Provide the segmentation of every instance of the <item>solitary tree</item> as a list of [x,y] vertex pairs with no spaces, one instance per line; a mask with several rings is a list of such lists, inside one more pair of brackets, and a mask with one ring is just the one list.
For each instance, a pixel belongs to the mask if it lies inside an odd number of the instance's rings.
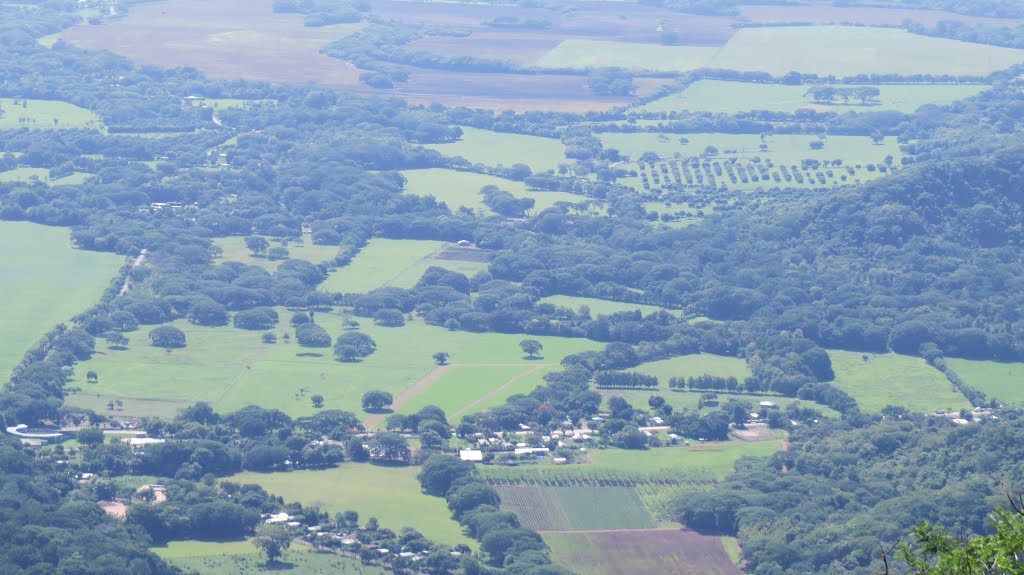
[[129,338],[121,333],[115,332],[111,332],[105,335],[106,342],[113,348],[118,349],[118,348],[123,349],[129,344]]
[[285,527],[277,525],[261,526],[257,531],[257,536],[252,542],[267,556],[267,564],[274,564],[290,546],[292,538]]
[[407,462],[411,454],[408,444],[405,438],[398,434],[390,432],[382,432],[374,435],[368,442],[370,453],[374,458]]
[[98,376],[97,372],[91,370],[87,372],[87,381],[90,383],[98,383]]
[[335,344],[335,356],[338,361],[347,362],[353,362],[373,354],[376,349],[376,342],[369,336],[360,332],[347,332],[338,337]]
[[451,355],[446,352],[436,352],[432,356],[436,364],[440,366],[447,364],[448,361]]
[[182,348],[186,346],[186,337],[183,331],[173,326],[160,326],[150,331],[149,336],[151,345],[155,347],[160,347],[168,349],[175,348]]
[[373,390],[365,393],[362,397],[362,406],[365,411],[378,411],[383,409],[392,404],[393,400],[393,396],[388,392]]
[[269,247],[269,243],[266,238],[259,236],[247,236],[244,241],[247,248],[251,251],[253,255],[260,255],[267,251]]
[[322,408],[324,404],[324,397],[319,394],[315,394],[311,396],[311,401],[314,408]]
[[523,352],[527,354],[530,358],[537,356],[543,349],[543,345],[539,341],[532,339],[526,339],[521,341],[519,345]]

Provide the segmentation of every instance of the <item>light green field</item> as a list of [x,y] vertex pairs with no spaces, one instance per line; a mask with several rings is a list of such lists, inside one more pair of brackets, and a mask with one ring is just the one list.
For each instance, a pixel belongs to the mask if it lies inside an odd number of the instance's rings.
[[84,173],[73,173],[63,177],[51,179],[49,170],[45,168],[20,167],[0,173],[0,182],[29,182],[37,180],[52,185],[71,185],[83,183],[92,174]]
[[[684,409],[697,410],[702,392],[678,392],[669,390],[666,382],[662,387],[656,390],[611,390],[601,391],[602,395],[608,398],[615,396],[624,397],[634,408],[649,410],[648,399],[653,395],[659,395],[677,412]],[[822,412],[825,416],[835,417],[839,414],[828,407],[809,401],[804,401],[794,398],[720,393],[716,393],[720,404],[732,399],[749,402],[755,412],[761,411],[758,406],[761,401],[771,401],[783,408],[793,403],[799,403]],[[717,405],[704,409],[718,409]]]
[[62,101],[34,100],[28,100],[18,99],[18,105],[12,98],[0,98],[0,129],[15,129],[20,128],[43,129],[59,129],[93,127],[98,129],[103,125],[99,117],[90,111]]
[[817,105],[811,97],[805,95],[810,85],[761,84],[713,80],[700,80],[680,92],[638,107],[639,111],[659,113],[686,110],[730,114],[756,110],[765,110],[791,113],[801,109],[812,109],[822,112],[832,112],[894,110],[910,114],[924,104],[946,104],[976,95],[990,86],[983,85],[877,85],[881,92],[878,105],[861,105],[854,99],[848,105],[838,100],[832,105]]
[[5,247],[0,257],[0,277],[5,278],[0,287],[3,315],[0,343],[0,384],[5,383],[11,370],[21,359],[25,351],[56,324],[67,320],[97,303],[124,262],[122,256],[72,249],[69,230],[22,222],[1,222],[0,227],[0,241]]
[[944,362],[960,376],[967,385],[1005,402],[1017,404],[1024,402],[1024,363],[1007,363],[991,361],[980,361],[950,358],[946,358]]
[[[285,260],[273,261],[269,260],[264,257],[254,257],[245,245],[244,237],[233,236],[233,237],[214,238],[214,245],[222,249],[222,253],[219,261],[235,261],[250,265],[258,266],[273,272]],[[301,243],[291,242],[286,246],[291,259],[302,259],[316,264],[332,260],[339,252],[339,246],[323,246],[313,244],[310,236],[306,235]],[[276,247],[282,244],[268,237],[271,247]]]
[[855,399],[863,412],[877,412],[887,405],[901,406],[914,411],[930,412],[936,409],[958,409],[971,407],[966,398],[955,389],[942,373],[927,364],[924,359],[896,354],[873,354],[828,350],[836,377],[833,384],[845,391]]
[[495,132],[467,127],[463,127],[463,137],[459,142],[440,144],[429,144],[424,147],[436,150],[447,156],[460,156],[473,163],[478,163],[493,167],[500,165],[510,168],[513,164],[520,163],[528,165],[535,172],[558,169],[559,164],[569,162],[565,155],[565,147],[559,140],[534,136]]
[[741,28],[721,49],[711,48],[581,40],[566,40],[538,60],[535,66],[550,68],[580,68],[610,66],[657,71],[678,72],[706,68],[765,72],[780,76],[792,71],[824,75],[849,76],[860,74],[919,74],[986,75],[1024,61],[1024,51],[912,34],[900,29],[839,26],[792,26],[792,27]]
[[445,242],[422,240],[395,240],[378,238],[370,241],[353,260],[350,264],[330,274],[321,287],[325,291],[344,293],[365,293],[384,286],[412,288],[430,266],[436,266],[471,276],[488,268],[486,263],[445,259],[437,257],[444,248],[451,245]]
[[388,571],[372,566],[365,566],[358,560],[327,553],[317,553],[297,543],[280,558],[276,566],[266,566],[264,556],[258,553],[254,545],[248,541],[240,542],[212,543],[190,541],[186,542],[172,542],[165,548],[152,548],[155,553],[168,560],[171,564],[188,572],[193,571],[206,575],[251,575],[286,572],[291,575],[315,575],[326,573],[341,575],[385,575]]
[[[281,334],[292,331],[287,324],[290,313],[280,308],[282,323],[273,331],[278,334],[278,344],[262,344],[261,333],[227,326],[214,328],[194,326],[184,321],[173,322],[187,334],[188,347],[168,353],[147,343],[148,326],[130,334],[129,350],[114,351],[98,345],[102,352],[75,370],[81,375],[92,369],[99,375],[99,383],[87,384],[81,376],[75,383],[83,392],[69,396],[67,403],[117,415],[146,416],[168,416],[196,401],[208,401],[221,413],[253,404],[280,409],[293,416],[313,414],[310,395],[323,394],[326,408],[361,412],[361,394],[376,388],[397,395],[435,369],[431,354],[446,350],[458,363],[524,363],[518,344],[524,336],[511,334],[455,332],[413,321],[400,328],[381,328],[360,317],[361,330],[375,339],[378,351],[360,363],[335,362],[331,349],[313,349],[283,342]],[[598,343],[582,339],[538,337],[544,346],[545,363],[557,364],[565,355],[601,347]],[[336,338],[343,331],[341,314],[318,313],[315,320]],[[125,403],[121,410],[111,413],[106,406],[113,399]],[[298,357],[298,353],[318,353],[322,357]]]
[[751,374],[744,359],[702,353],[675,357],[664,360],[642,364],[631,370],[658,377],[660,386],[667,389],[671,377],[695,377],[704,374],[723,377],[735,377],[741,381]]
[[[880,163],[889,154],[898,160],[901,154],[895,138],[887,138],[878,146],[867,136],[830,136],[825,139],[823,150],[810,150],[810,142],[819,140],[818,136],[782,134],[768,136],[764,141],[769,147],[765,152],[758,149],[762,141],[758,134],[727,134],[705,133],[679,135],[668,133],[666,138],[654,133],[604,133],[599,135],[605,148],[615,148],[635,161],[645,152],[653,152],[664,158],[672,158],[677,152],[684,157],[700,156],[709,145],[718,149],[717,159],[724,159],[732,157],[749,158],[757,156],[765,160],[770,159],[777,164],[799,164],[804,159],[815,159],[820,161],[840,159],[847,165],[862,163]],[[679,141],[684,138],[690,141],[684,144]]]
[[538,213],[560,202],[577,203],[588,201],[588,197],[561,192],[541,191],[528,190],[524,183],[482,174],[435,168],[431,169],[405,170],[401,173],[407,178],[406,193],[422,196],[433,196],[438,200],[446,203],[451,210],[455,211],[460,207],[467,207],[477,212],[490,215],[494,213],[483,202],[479,190],[485,186],[494,185],[513,194],[517,197],[528,197],[535,200],[535,207],[529,213]]
[[[441,408],[454,419],[459,415],[477,412],[487,408],[502,404],[510,396],[521,393],[527,393],[543,383],[543,374],[559,368],[555,365],[537,365],[524,362],[518,365],[507,364],[490,366],[484,365],[454,366],[426,390],[405,403],[399,411],[403,413],[412,413],[427,405],[435,405]],[[601,346],[595,342],[591,349],[597,349]]]
[[364,523],[372,516],[378,518],[381,526],[398,532],[404,526],[415,528],[431,540],[453,546],[462,543],[476,547],[463,533],[458,523],[451,519],[444,499],[423,494],[416,478],[419,467],[389,467],[352,463],[345,463],[336,468],[317,471],[300,471],[268,474],[246,473],[233,476],[229,480],[240,483],[257,483],[269,492],[281,496],[287,501],[298,501],[305,505],[317,505],[331,514],[354,510],[360,514],[360,522]]
[[462,407],[457,411],[450,413],[453,419],[465,415],[478,412],[503,405],[509,397],[519,394],[528,394],[536,388],[547,384],[543,378],[545,374],[561,370],[561,366],[551,366],[540,368],[523,374],[514,381],[510,381],[501,386],[498,392],[483,397],[468,405]]
[[[592,317],[599,315],[608,315],[619,312],[640,310],[645,316],[663,309],[656,306],[641,304],[636,304],[591,298],[561,295],[555,295],[543,298],[537,303],[548,303],[578,311],[581,306],[587,306]],[[677,316],[680,312],[676,310],[666,310]]]
[[779,441],[768,441],[748,442],[732,441],[697,444],[689,446],[655,448],[642,451],[614,449],[603,449],[590,451],[594,469],[599,471],[654,473],[670,471],[679,472],[700,472],[721,480],[734,471],[735,461],[744,456],[768,456],[780,450],[782,446]]

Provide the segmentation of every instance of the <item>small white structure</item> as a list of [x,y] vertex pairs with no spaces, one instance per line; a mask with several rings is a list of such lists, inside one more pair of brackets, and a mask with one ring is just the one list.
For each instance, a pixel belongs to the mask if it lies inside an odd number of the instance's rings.
[[290,521],[293,518],[285,512],[280,513],[271,515],[264,520],[264,524],[284,524]]
[[759,404],[760,407],[765,408],[775,408],[776,404],[774,402],[768,401],[761,401]]
[[538,448],[522,447],[518,447],[514,450],[516,455],[534,454],[539,454],[543,455],[551,451],[547,448]]
[[459,454],[462,461],[482,462],[483,458],[483,452],[479,450],[460,450]]
[[161,444],[166,443],[166,439],[146,437],[132,437],[122,440],[126,443],[133,449],[137,449],[151,445]]

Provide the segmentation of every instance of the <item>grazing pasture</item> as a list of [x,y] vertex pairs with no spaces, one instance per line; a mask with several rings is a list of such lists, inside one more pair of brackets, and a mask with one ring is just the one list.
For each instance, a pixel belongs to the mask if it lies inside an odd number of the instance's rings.
[[645,508],[634,487],[547,487],[532,485],[510,485],[496,487],[501,497],[503,508],[515,512],[524,526],[539,531],[586,531],[616,529],[644,529],[656,527],[654,520]]
[[544,540],[551,549],[552,558],[555,562],[576,572],[591,575],[662,575],[668,573],[679,575],[741,575],[740,571],[726,552],[719,537],[699,534],[679,529],[661,529],[589,533],[544,533]]
[[[491,394],[498,391],[499,401],[520,392],[515,383],[538,370],[545,369],[544,365],[536,366],[525,362],[519,365],[508,364],[492,365],[481,364],[467,365],[454,365],[437,381],[428,388],[405,403],[399,411],[405,413],[413,413],[428,405],[438,406],[448,414],[467,413],[481,410],[479,402]],[[532,378],[530,390],[538,385],[537,378]]]
[[696,477],[703,477],[721,480],[734,471],[735,461],[744,456],[768,456],[780,450],[782,446],[780,442],[772,441],[750,442],[733,440],[722,442],[695,443],[691,446],[663,447],[641,451],[614,449],[605,449],[590,451],[594,469],[615,473],[628,474],[634,472],[691,474]]
[[[196,401],[207,401],[220,411],[230,411],[251,404],[277,408],[293,416],[314,414],[310,396],[317,393],[325,397],[325,408],[361,412],[361,394],[376,388],[397,395],[418,382],[436,367],[431,356],[438,351],[450,352],[453,362],[472,364],[527,364],[518,345],[523,336],[510,334],[455,332],[413,321],[400,328],[378,327],[370,319],[358,318],[361,330],[377,342],[377,352],[358,363],[335,362],[331,348],[305,348],[283,340],[284,333],[293,334],[287,309],[277,308],[282,320],[272,331],[279,337],[276,344],[261,343],[261,332],[225,327],[199,327],[180,320],[172,324],[186,332],[187,347],[169,352],[148,345],[148,326],[128,334],[131,340],[127,350],[108,349],[99,341],[98,352],[92,359],[79,365],[75,373],[98,372],[99,383],[89,384],[80,375],[74,384],[83,390],[68,397],[67,404],[90,408],[115,416],[168,416]],[[566,355],[603,346],[586,339],[538,337],[544,346],[544,359],[537,362],[556,364]],[[315,320],[335,338],[343,332],[341,313],[318,313]],[[498,397],[486,395],[507,382],[500,379],[488,382],[492,387],[478,396],[487,398],[476,410],[492,404]],[[539,382],[539,371],[532,380],[522,382],[525,386]],[[107,408],[110,401],[115,402],[115,411]]]
[[230,482],[259,484],[269,492],[281,496],[287,501],[298,501],[305,505],[320,505],[321,509],[332,514],[352,510],[357,511],[363,524],[370,517],[377,517],[381,526],[398,532],[404,526],[415,528],[431,540],[452,546],[463,543],[476,547],[475,543],[463,534],[460,525],[451,518],[444,499],[423,494],[416,476],[419,467],[392,467],[353,463],[344,463],[338,467],[325,470],[270,473],[244,473],[229,477]]
[[945,363],[954,370],[967,385],[1003,402],[1018,404],[1024,403],[1024,363],[1014,363],[946,358]]
[[5,247],[0,257],[0,275],[4,280],[0,285],[0,299],[2,303],[3,328],[0,332],[0,385],[6,382],[10,372],[34,342],[58,323],[65,322],[96,304],[125,261],[121,256],[105,253],[83,251],[72,248],[69,230],[24,222],[1,222],[0,227],[0,241]]
[[488,185],[494,185],[513,194],[517,197],[528,197],[535,200],[535,205],[531,213],[537,213],[553,206],[559,202],[577,203],[592,201],[588,197],[561,192],[529,190],[523,182],[504,179],[479,173],[434,168],[430,169],[405,170],[401,173],[407,178],[406,193],[422,196],[433,196],[439,201],[445,202],[453,212],[462,207],[467,207],[479,213],[490,214],[494,213],[483,203],[480,189]]
[[187,572],[196,572],[205,575],[254,575],[285,572],[291,575],[315,575],[326,573],[341,575],[386,575],[387,571],[377,567],[364,565],[358,560],[328,553],[316,553],[303,544],[296,543],[281,557],[276,565],[267,566],[265,558],[250,541],[223,542],[177,541],[169,543],[166,547],[156,547],[151,550],[175,566]]
[[467,254],[455,251],[446,255],[452,245],[445,242],[422,240],[397,240],[376,238],[370,241],[353,260],[350,264],[331,273],[320,288],[326,291],[345,293],[365,293],[384,286],[408,288],[413,287],[429,267],[436,266],[462,273],[471,277],[476,273],[487,269],[486,259],[470,257],[475,255],[486,256],[487,251]]
[[664,360],[642,364],[631,370],[657,377],[662,388],[667,389],[669,381],[672,377],[695,377],[704,374],[723,377],[735,377],[740,381],[749,376],[750,372],[744,360],[739,358],[702,353],[675,357]]
[[98,129],[102,127],[102,121],[95,113],[63,101],[38,100],[19,98],[0,98],[0,129],[16,129],[20,128],[41,129],[64,129],[94,127]]
[[430,144],[426,146],[447,156],[462,157],[471,162],[493,167],[501,165],[509,167],[517,163],[526,164],[535,172],[558,169],[559,164],[567,163],[564,145],[557,139],[509,133],[502,133],[467,127],[463,127],[463,136],[458,142],[441,144]]
[[691,46],[669,46],[588,40],[567,40],[534,63],[540,68],[579,68],[615,66],[639,70],[678,72],[707,68],[765,72],[775,75],[783,75],[792,71],[822,75],[849,76],[861,74],[943,74],[980,76],[1024,62],[1024,50],[969,43],[913,34],[900,29],[848,26],[783,26],[741,29],[720,49]]
[[877,412],[887,405],[900,406],[917,412],[930,412],[936,409],[950,409],[957,410],[971,406],[966,398],[954,388],[941,372],[930,366],[921,358],[892,354],[873,354],[856,352],[829,350],[835,376],[834,385],[842,389],[856,400],[863,412]]
[[976,95],[986,89],[988,85],[934,85],[920,84],[898,85],[879,85],[880,95],[878,102],[865,104],[852,100],[848,103],[838,100],[830,104],[816,103],[807,92],[809,85],[764,84],[714,80],[699,80],[681,92],[651,102],[637,108],[638,111],[656,113],[689,110],[687,111],[733,114],[755,110],[764,110],[791,113],[801,109],[812,109],[819,112],[833,112],[838,113],[889,110],[911,113],[924,104],[946,104]]
[[[244,237],[234,236],[213,239],[214,245],[222,250],[220,261],[234,261],[261,267],[271,272],[275,271],[284,260],[270,260],[263,256],[254,256],[246,246]],[[313,244],[310,236],[306,235],[299,241],[282,242],[271,238],[267,238],[271,247],[284,246],[289,252],[289,259],[299,259],[308,261],[314,264],[331,261],[339,252],[339,246],[323,246]]]

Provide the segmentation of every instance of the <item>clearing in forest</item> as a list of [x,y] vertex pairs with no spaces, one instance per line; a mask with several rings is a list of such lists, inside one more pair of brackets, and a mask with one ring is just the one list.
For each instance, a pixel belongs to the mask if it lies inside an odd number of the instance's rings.
[[304,506],[319,505],[322,510],[332,515],[349,510],[357,511],[363,523],[370,517],[377,517],[382,527],[398,532],[405,526],[414,528],[433,541],[448,545],[466,544],[476,547],[475,543],[463,534],[461,527],[451,516],[444,499],[423,494],[416,476],[419,467],[394,467],[355,463],[345,463],[333,469],[267,473],[242,473],[227,479],[242,484],[254,483],[287,501],[300,501]]
[[846,351],[828,350],[836,378],[832,383],[856,399],[862,412],[877,412],[887,405],[900,406],[916,412],[930,412],[936,409],[948,409],[957,410],[971,407],[966,398],[952,386],[943,374],[926,363],[925,359],[895,354],[876,354]]
[[244,237],[237,236],[217,238],[213,240],[215,246],[220,248],[222,252],[218,262],[223,261],[233,261],[261,267],[273,273],[280,264],[287,259],[299,259],[308,261],[315,264],[332,261],[339,251],[339,246],[331,246],[315,245],[309,235],[304,235],[300,241],[285,242],[271,238],[267,238],[271,248],[278,247],[283,247],[288,250],[288,257],[280,260],[271,260],[264,255],[254,255],[246,246]]
[[544,541],[550,546],[553,561],[576,572],[591,575],[660,575],[668,573],[683,575],[737,575],[741,573],[725,550],[720,537],[703,535],[680,529],[661,529],[579,533],[544,533]]
[[[638,304],[593,298],[562,295],[554,295],[540,299],[537,303],[546,303],[571,309],[578,312],[582,306],[586,306],[589,310],[591,316],[608,315],[620,312],[630,312],[638,310],[642,312],[644,316],[665,309],[654,305]],[[676,310],[665,310],[674,315],[682,313]]]
[[533,172],[543,172],[549,170],[556,170],[560,164],[566,164],[570,162],[565,156],[565,147],[559,139],[510,133],[497,132],[468,127],[463,127],[463,137],[457,142],[441,144],[429,144],[425,147],[433,149],[449,157],[462,157],[472,163],[493,167],[502,166],[509,168],[518,163],[528,165]]
[[124,263],[124,258],[113,254],[77,250],[72,247],[69,230],[24,222],[1,222],[0,227],[0,241],[5,247],[0,257],[0,277],[6,278],[0,287],[0,301],[4,321],[0,349],[0,385],[6,382],[9,374],[25,353],[36,341],[58,323],[65,322],[99,302],[102,293],[111,283]]
[[1016,404],[1024,403],[1024,363],[1006,363],[1002,362],[946,358],[944,362],[960,376],[967,385],[1001,401]]
[[366,293],[378,288],[388,286],[407,288],[414,287],[428,267],[435,266],[462,273],[470,277],[476,273],[487,269],[488,252],[480,250],[465,254],[449,249],[454,246],[445,242],[426,240],[399,240],[375,238],[369,242],[349,264],[330,274],[325,282],[320,286],[322,290],[341,293]]
[[38,129],[66,129],[91,127],[99,130],[102,126],[102,121],[96,114],[89,110],[61,101],[24,99],[0,98],[0,129],[17,129],[21,128]]
[[669,380],[673,377],[696,377],[702,375],[709,375],[723,377],[735,377],[741,381],[751,374],[744,359],[704,353],[675,357],[663,360],[641,364],[635,368],[630,370],[658,377],[661,389],[668,390]]
[[576,204],[593,200],[585,196],[555,191],[540,191],[528,189],[523,182],[505,179],[483,174],[436,168],[426,169],[406,170],[401,173],[407,178],[406,193],[421,196],[432,196],[444,203],[454,212],[462,206],[488,215],[493,214],[492,210],[484,204],[480,191],[484,186],[493,185],[511,193],[518,198],[530,198],[535,200],[534,208],[528,213],[536,214],[561,202]]

